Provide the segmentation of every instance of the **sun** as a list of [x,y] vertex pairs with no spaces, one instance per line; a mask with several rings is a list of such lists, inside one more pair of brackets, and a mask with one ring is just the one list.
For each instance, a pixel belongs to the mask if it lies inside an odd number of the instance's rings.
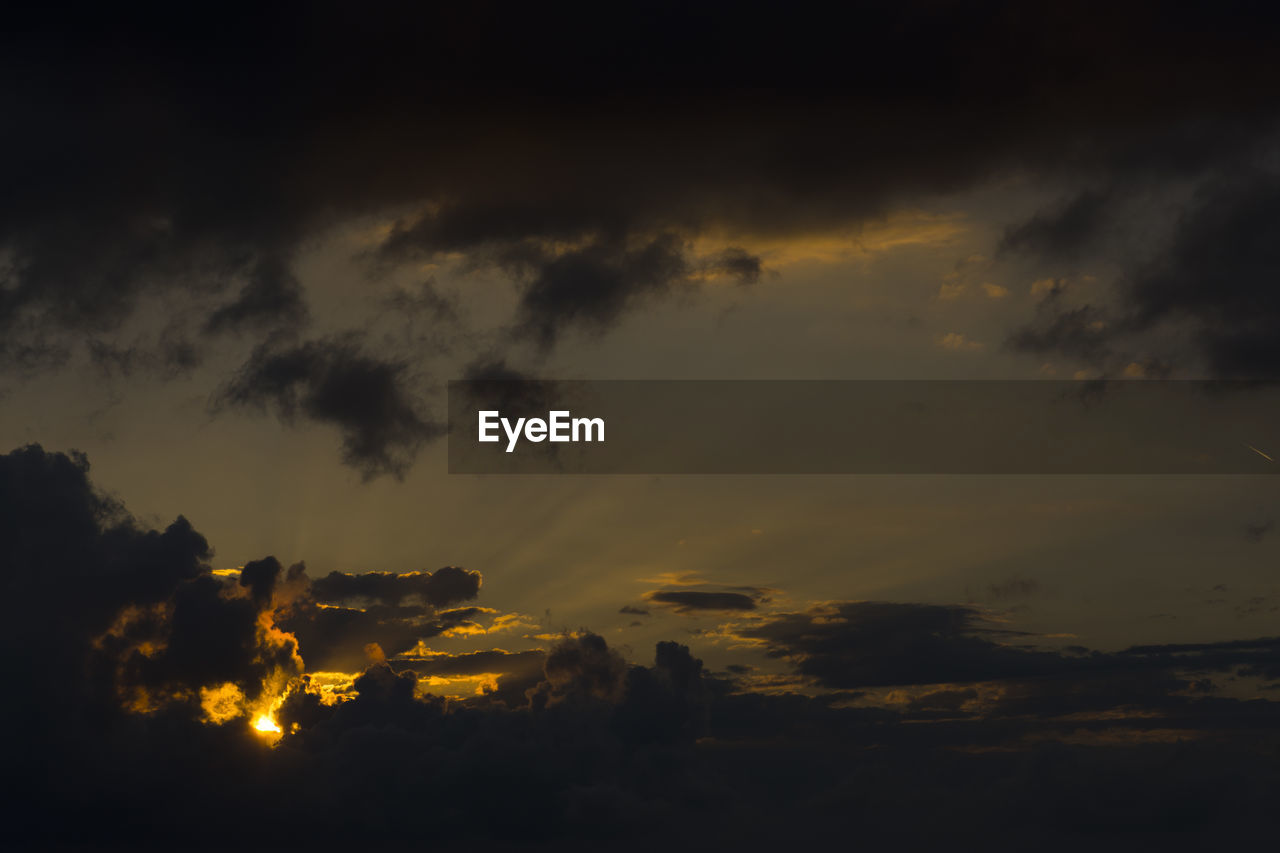
[[252,723],[253,728],[258,731],[264,733],[277,735],[282,734],[282,730],[278,724],[267,714],[261,714]]

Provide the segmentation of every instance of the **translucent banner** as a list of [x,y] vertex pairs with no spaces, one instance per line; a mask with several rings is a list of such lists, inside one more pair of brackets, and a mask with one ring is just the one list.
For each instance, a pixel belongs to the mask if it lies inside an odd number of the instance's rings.
[[452,381],[449,386],[449,471],[460,474],[968,474],[1089,475],[1191,474],[1267,475],[1277,473],[1280,454],[1280,385],[1271,383],[1164,381],[512,381]]

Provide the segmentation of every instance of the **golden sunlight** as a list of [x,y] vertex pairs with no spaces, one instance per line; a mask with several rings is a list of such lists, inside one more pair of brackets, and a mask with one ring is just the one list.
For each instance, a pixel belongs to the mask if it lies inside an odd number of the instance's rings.
[[268,734],[281,735],[282,731],[278,724],[267,714],[261,714],[252,723],[253,728],[259,732]]

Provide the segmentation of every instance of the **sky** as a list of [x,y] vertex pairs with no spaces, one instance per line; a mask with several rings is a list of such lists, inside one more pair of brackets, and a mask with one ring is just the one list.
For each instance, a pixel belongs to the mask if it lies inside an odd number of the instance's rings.
[[[6,715],[14,836],[36,849],[414,847],[451,842],[481,849],[636,849],[835,842],[1009,846],[1227,845],[1273,834],[1280,676],[1277,489],[1271,476],[510,476],[448,474],[445,387],[450,379],[1274,380],[1280,370],[1280,144],[1272,14],[1254,3],[857,3],[839,23],[829,10],[719,3],[567,6],[282,3],[264,7],[15,10],[0,34],[0,284],[0,569],[5,585]],[[1280,434],[1241,438],[1262,452],[1280,450]]]

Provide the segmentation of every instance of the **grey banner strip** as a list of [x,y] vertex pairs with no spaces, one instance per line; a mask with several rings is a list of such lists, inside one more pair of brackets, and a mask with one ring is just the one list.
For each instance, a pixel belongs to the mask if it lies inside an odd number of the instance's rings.
[[456,381],[449,384],[449,471],[464,474],[1271,474],[1280,471],[1280,419],[1280,385],[1237,382],[1161,381]]

